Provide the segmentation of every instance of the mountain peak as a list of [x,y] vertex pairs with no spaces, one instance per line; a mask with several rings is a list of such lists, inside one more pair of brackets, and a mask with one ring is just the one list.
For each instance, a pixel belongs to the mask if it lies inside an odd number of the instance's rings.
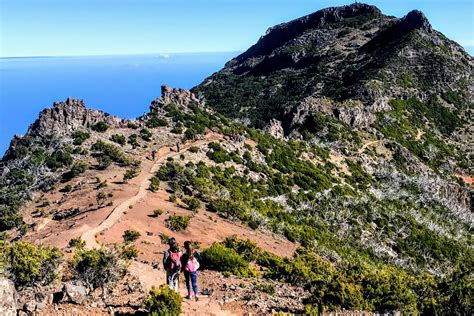
[[324,25],[339,22],[342,20],[368,14],[376,16],[380,15],[381,11],[375,6],[361,3],[356,3],[348,5],[326,8],[288,22],[277,25],[270,28],[266,31],[265,35],[261,37],[259,41],[245,52],[229,62],[229,67],[234,63],[238,63],[252,56],[261,56],[269,53],[276,48],[299,36],[310,29],[318,28]]
[[433,32],[433,28],[424,14],[424,13],[418,10],[412,10],[404,17],[400,20],[402,22],[414,29],[419,28],[417,29],[422,29],[430,33]]

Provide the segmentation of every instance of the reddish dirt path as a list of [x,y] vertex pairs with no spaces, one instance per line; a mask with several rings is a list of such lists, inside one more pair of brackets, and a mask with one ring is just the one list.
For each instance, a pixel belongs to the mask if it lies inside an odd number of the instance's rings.
[[454,176],[461,179],[467,184],[471,186],[474,186],[474,178],[466,175],[458,174],[454,174]]

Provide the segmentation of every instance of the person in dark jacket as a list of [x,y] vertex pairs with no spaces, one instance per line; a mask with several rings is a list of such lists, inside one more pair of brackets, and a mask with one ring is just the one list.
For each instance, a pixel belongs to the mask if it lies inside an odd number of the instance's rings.
[[193,291],[196,302],[198,299],[197,274],[200,264],[201,258],[198,252],[195,251],[191,242],[187,241],[183,244],[186,251],[181,257],[181,268],[184,273],[188,294],[185,299],[191,299],[191,286]]
[[180,274],[181,270],[181,252],[178,246],[174,237],[170,237],[168,241],[169,249],[164,253],[163,262],[163,266],[166,273],[166,279],[167,283],[172,290],[178,291],[179,279]]

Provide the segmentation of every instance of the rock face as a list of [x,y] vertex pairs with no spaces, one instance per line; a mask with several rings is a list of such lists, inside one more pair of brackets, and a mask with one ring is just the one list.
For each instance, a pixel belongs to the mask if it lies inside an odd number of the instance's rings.
[[17,293],[14,286],[13,282],[10,280],[2,277],[0,280],[0,315],[13,316],[17,314]]
[[102,111],[87,109],[83,101],[70,97],[64,102],[55,102],[52,109],[45,109],[41,112],[39,117],[28,129],[27,135],[36,136],[44,136],[50,134],[61,136],[81,128],[88,128],[97,123],[102,121],[112,126],[119,126],[125,122],[123,120],[112,116]]
[[150,106],[150,111],[159,111],[165,106],[169,104],[174,104],[178,106],[178,108],[186,110],[191,105],[195,105],[201,108],[204,107],[204,103],[200,100],[191,92],[189,90],[173,88],[165,85],[161,85],[161,96],[153,101]]
[[294,110],[307,97],[326,97],[338,102],[353,100],[362,101],[363,109],[342,109],[340,118],[349,122],[354,121],[356,125],[365,125],[371,121],[362,118],[380,98],[416,98],[426,101],[432,94],[442,94],[449,90],[466,91],[468,100],[472,100],[474,65],[472,57],[457,44],[434,30],[421,11],[412,11],[400,19],[384,15],[374,6],[356,3],[351,5],[324,9],[298,19],[272,27],[259,41],[245,52],[228,62],[222,70],[214,74],[193,90],[208,101],[216,110],[240,119],[248,118],[256,127],[266,126],[271,119],[282,120],[284,115]]

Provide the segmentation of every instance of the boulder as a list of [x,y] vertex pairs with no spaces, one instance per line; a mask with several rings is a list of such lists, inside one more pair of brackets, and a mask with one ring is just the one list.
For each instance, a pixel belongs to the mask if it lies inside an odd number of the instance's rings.
[[79,285],[75,285],[69,282],[64,284],[63,291],[63,297],[62,301],[65,302],[71,302],[77,304],[83,304],[87,299],[87,289],[83,286]]
[[4,316],[12,315],[16,315],[17,307],[17,293],[14,285],[12,281],[6,278],[0,277],[0,315],[6,315]]

